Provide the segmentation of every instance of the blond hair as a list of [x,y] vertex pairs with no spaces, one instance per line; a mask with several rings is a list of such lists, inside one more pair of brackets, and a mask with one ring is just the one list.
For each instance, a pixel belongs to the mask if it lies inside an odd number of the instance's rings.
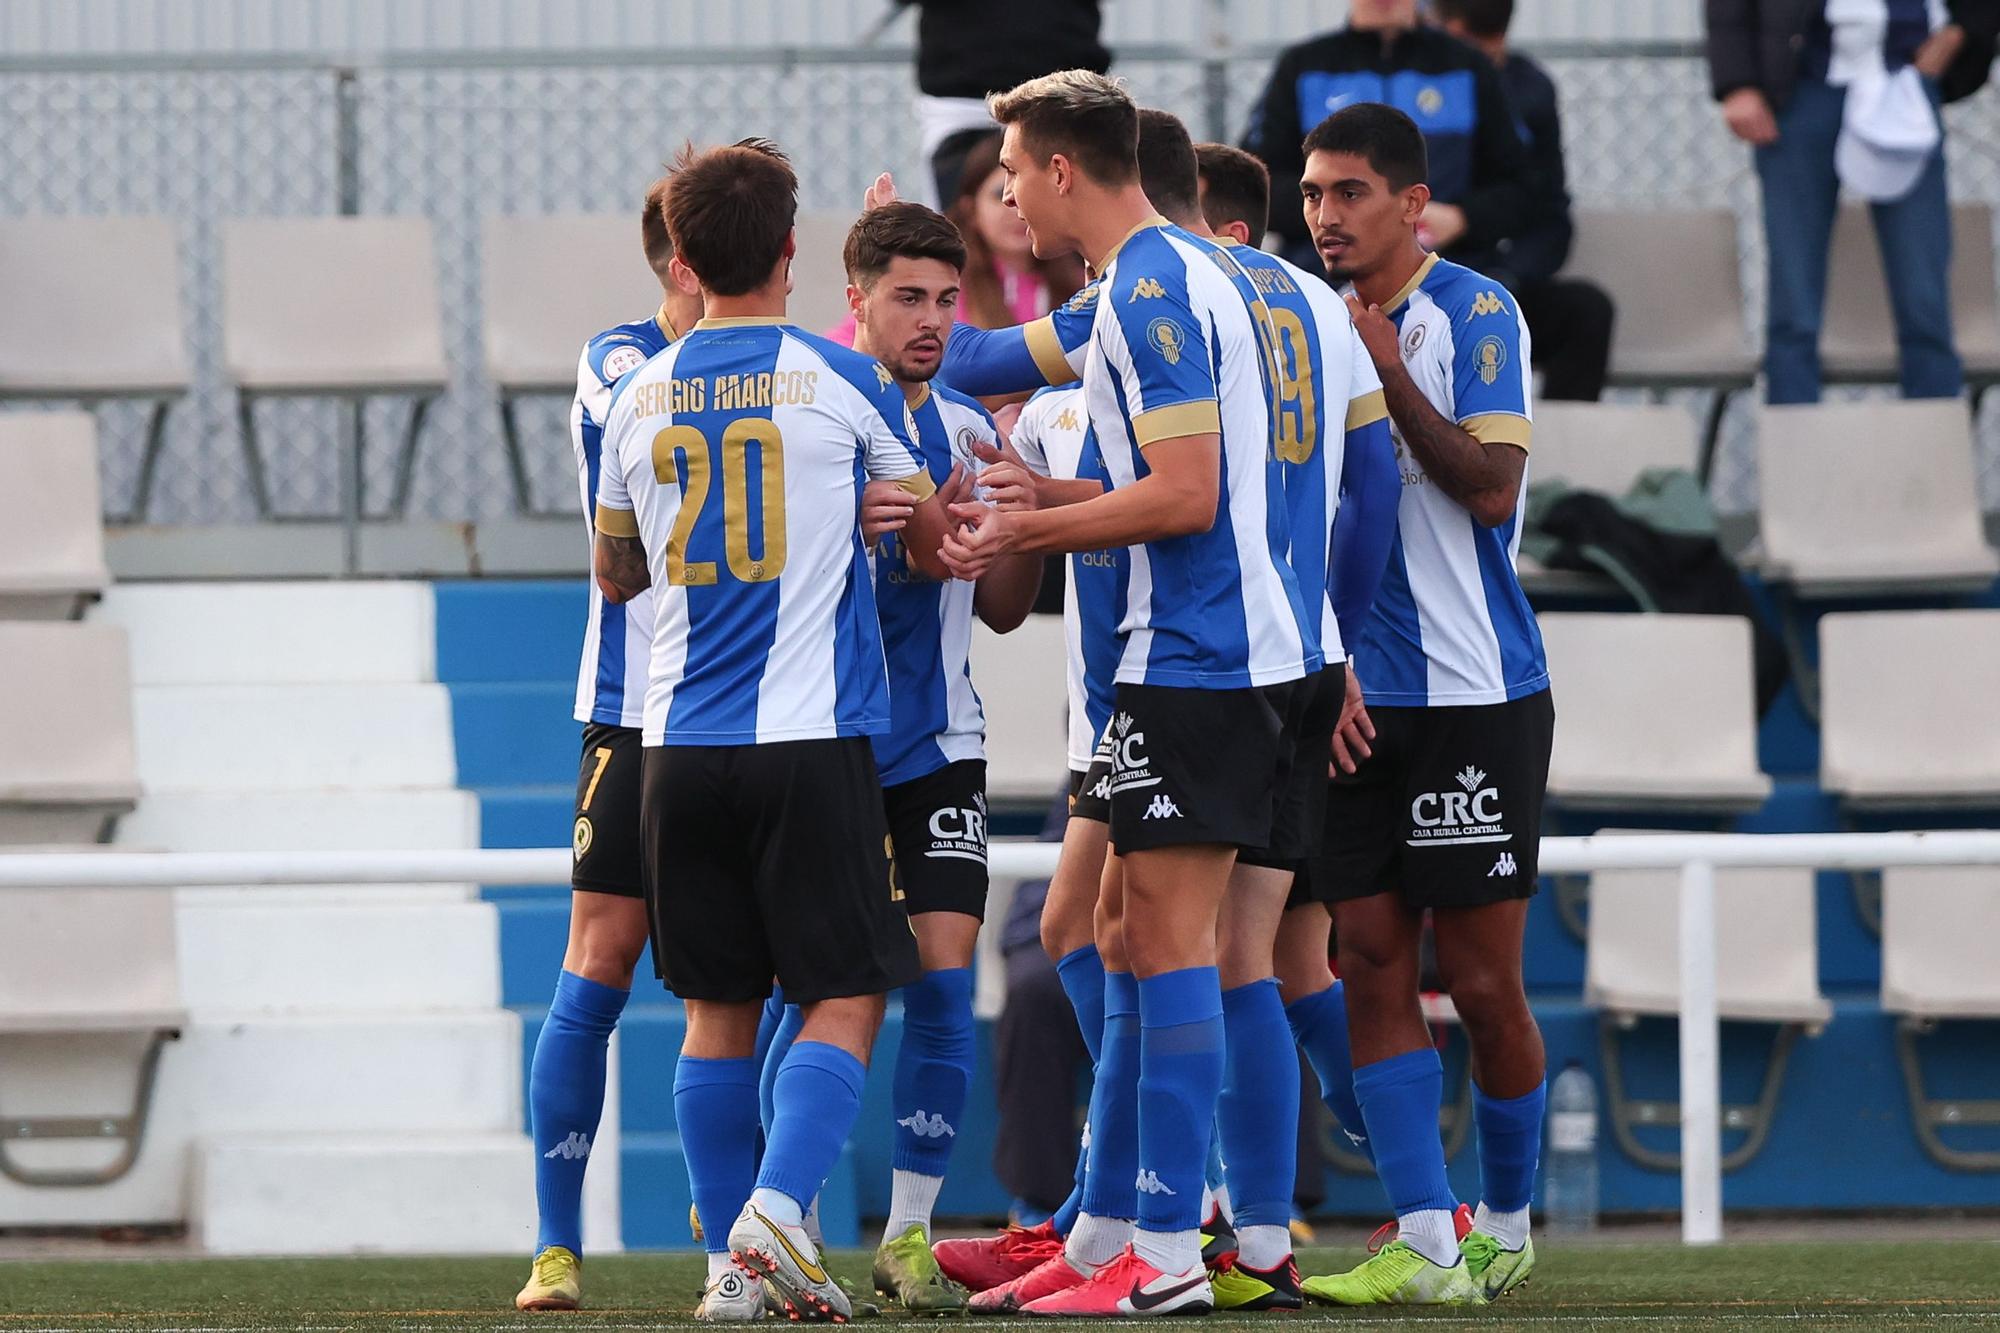
[[1139,110],[1120,80],[1086,69],[1071,69],[1042,76],[988,98],[988,112],[1002,126],[1018,126],[1023,145],[1044,162],[1060,152],[1102,185],[1126,185],[1138,179]]

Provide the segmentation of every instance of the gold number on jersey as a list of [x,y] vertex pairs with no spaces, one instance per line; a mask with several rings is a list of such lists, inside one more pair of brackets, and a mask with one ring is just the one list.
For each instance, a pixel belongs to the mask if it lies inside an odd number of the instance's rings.
[[1278,457],[1288,463],[1303,464],[1311,460],[1317,445],[1316,399],[1308,334],[1296,311],[1280,307],[1269,311],[1280,345],[1274,362],[1285,410],[1280,410],[1275,444]]
[[[788,556],[785,516],[782,435],[774,423],[764,418],[737,418],[725,428],[721,443],[721,456],[726,560],[732,576],[743,583],[773,581],[783,572]],[[666,566],[668,584],[680,586],[713,586],[718,576],[714,561],[686,561],[687,546],[710,492],[712,443],[693,425],[672,425],[660,431],[652,442],[652,459],[657,483],[680,486],[682,494],[667,543]],[[757,445],[760,481],[757,498],[762,551],[753,557],[750,548],[749,447]]]

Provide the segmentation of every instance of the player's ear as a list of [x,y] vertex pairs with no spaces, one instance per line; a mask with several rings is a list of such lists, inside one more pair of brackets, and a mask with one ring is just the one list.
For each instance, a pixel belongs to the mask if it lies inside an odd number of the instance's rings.
[[692,297],[699,297],[701,293],[699,277],[676,255],[668,260],[668,276],[674,287],[683,294]]
[[1420,218],[1431,198],[1431,191],[1426,183],[1419,182],[1408,189],[1405,193],[1404,219],[1413,224]]
[[850,311],[855,317],[857,324],[862,323],[861,312],[866,294],[860,287],[850,282],[846,288],[846,297]]
[[1249,224],[1240,220],[1233,220],[1224,225],[1221,234],[1229,237],[1240,244],[1247,245],[1255,244],[1251,236]]
[[1068,158],[1059,152],[1050,156],[1047,167],[1056,195],[1067,196],[1074,182],[1074,170]]

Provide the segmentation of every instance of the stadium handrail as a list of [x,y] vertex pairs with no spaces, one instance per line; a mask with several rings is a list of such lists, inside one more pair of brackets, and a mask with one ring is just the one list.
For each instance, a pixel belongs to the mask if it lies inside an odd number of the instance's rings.
[[[1661,833],[1543,838],[1540,868],[1544,874],[1584,873],[1604,869],[1672,869],[1681,875],[1679,910],[1681,1003],[1679,1033],[1683,1243],[1711,1245],[1722,1240],[1719,1057],[1716,981],[1716,870],[1743,867],[1871,869],[1910,865],[2000,865],[2000,830],[1943,831],[1812,834]],[[558,885],[570,876],[570,848],[366,852],[222,852],[28,851],[0,853],[0,890],[19,888],[336,885],[351,886],[413,884]],[[996,839],[989,852],[993,878],[1015,881],[1054,873],[1059,844]]]

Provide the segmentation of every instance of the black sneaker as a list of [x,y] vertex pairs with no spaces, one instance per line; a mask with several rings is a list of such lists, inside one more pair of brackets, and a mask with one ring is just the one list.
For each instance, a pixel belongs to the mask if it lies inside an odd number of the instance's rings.
[[1238,1248],[1237,1238],[1232,1223],[1217,1205],[1201,1228],[1202,1249],[1201,1256],[1204,1264],[1212,1271],[1233,1264]]

